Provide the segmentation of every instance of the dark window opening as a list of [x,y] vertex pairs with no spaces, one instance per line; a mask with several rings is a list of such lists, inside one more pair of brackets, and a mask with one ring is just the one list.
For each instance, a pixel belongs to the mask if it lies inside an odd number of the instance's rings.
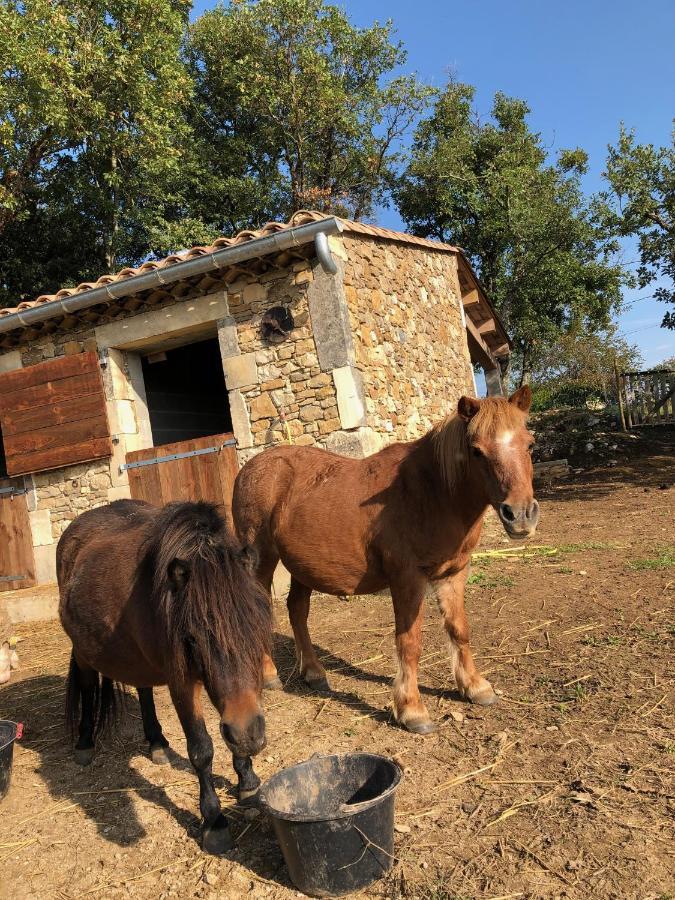
[[155,446],[228,432],[232,429],[228,398],[224,378],[218,340],[215,338],[159,353],[152,354],[142,359],[142,365],[150,423]]

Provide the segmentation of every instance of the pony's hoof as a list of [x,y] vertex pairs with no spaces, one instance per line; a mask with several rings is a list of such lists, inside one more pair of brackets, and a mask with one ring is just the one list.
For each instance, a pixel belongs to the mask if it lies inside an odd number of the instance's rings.
[[424,735],[431,734],[437,730],[437,725],[430,719],[412,719],[401,723],[405,729],[413,733]]
[[90,765],[94,757],[94,747],[90,748],[75,748],[74,755],[75,762],[82,767]]
[[305,676],[304,681],[314,692],[321,694],[326,694],[331,693],[331,688],[327,678],[325,675],[312,678]]
[[256,807],[259,803],[259,786],[255,788],[248,790],[239,789],[238,796],[238,805],[245,807]]
[[201,847],[203,851],[212,855],[223,855],[233,848],[234,845],[227,820],[224,815],[220,814],[212,824],[203,826]]
[[157,765],[165,765],[169,763],[169,758],[167,752],[167,748],[163,746],[157,746],[150,749],[150,757],[152,762]]
[[280,678],[277,676],[264,682],[264,690],[283,690],[283,684]]
[[495,704],[499,702],[499,698],[491,687],[482,690],[472,695],[468,695],[468,699],[474,704],[487,707]]

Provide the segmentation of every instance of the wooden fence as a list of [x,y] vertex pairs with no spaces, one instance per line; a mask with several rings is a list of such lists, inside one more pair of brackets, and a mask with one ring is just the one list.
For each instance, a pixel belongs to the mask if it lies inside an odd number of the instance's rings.
[[675,371],[663,370],[641,372],[624,372],[619,375],[619,398],[623,418],[628,428],[646,425],[675,424]]

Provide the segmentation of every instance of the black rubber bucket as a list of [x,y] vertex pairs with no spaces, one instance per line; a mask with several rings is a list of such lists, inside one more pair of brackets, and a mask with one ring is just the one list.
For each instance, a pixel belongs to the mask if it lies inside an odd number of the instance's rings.
[[13,762],[13,754],[14,742],[17,737],[18,731],[18,727],[16,723],[5,720],[0,720],[0,801],[4,798],[9,789]]
[[263,785],[260,795],[261,805],[269,814],[291,878],[295,886],[307,895],[320,897],[345,895],[368,885],[386,873],[393,863],[395,793],[401,778],[400,768],[389,758],[367,753],[316,756],[305,762],[277,773]]

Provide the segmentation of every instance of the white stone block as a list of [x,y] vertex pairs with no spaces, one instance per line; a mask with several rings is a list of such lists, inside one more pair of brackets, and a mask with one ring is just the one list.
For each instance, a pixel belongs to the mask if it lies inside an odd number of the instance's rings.
[[230,411],[234,436],[237,442],[238,451],[253,447],[253,438],[250,425],[250,420],[245,400],[242,394],[237,390],[231,390],[229,394]]
[[13,371],[22,368],[22,363],[20,351],[16,350],[11,350],[0,355],[0,373],[3,373]]
[[366,415],[362,384],[361,373],[351,366],[347,365],[333,370],[332,374],[336,391],[339,415],[342,428],[350,429],[366,425]]
[[53,543],[51,519],[51,513],[50,509],[38,509],[29,513],[29,517],[32,539],[33,547],[49,545]]
[[258,374],[254,352],[241,355],[228,357],[222,360],[224,375],[227,387],[230,391],[252,386],[258,383]]
[[130,499],[130,489],[128,484],[126,485],[121,485],[109,488],[107,492],[107,498],[108,502],[113,502],[117,500],[126,499]]

